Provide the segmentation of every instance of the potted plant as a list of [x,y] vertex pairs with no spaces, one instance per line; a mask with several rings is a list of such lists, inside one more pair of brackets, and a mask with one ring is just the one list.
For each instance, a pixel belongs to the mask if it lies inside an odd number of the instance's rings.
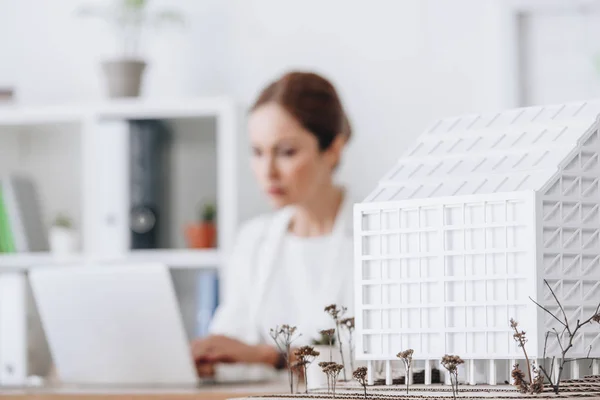
[[77,238],[77,233],[73,226],[72,220],[67,216],[59,213],[53,222],[49,232],[49,244],[51,253],[64,255],[65,254],[72,254],[77,252],[78,241]]
[[164,10],[153,13],[148,12],[148,0],[112,0],[112,4],[104,6],[92,5],[91,4],[83,6],[79,9],[79,15],[87,17],[98,17],[112,26],[116,36],[116,42],[121,47],[119,56],[111,60],[105,60],[101,65],[107,80],[109,96],[114,98],[121,97],[139,97],[142,78],[147,65],[140,53],[140,42],[145,27],[160,27],[166,24],[182,23],[183,19],[180,14],[172,10]]
[[326,387],[329,389],[330,383],[328,377],[324,372],[325,363],[333,364],[341,361],[336,346],[335,329],[330,329],[326,330],[320,330],[318,338],[312,338],[311,343],[315,350],[319,352],[319,355],[313,363],[308,367],[307,374],[308,389],[314,389]]
[[[315,389],[329,387],[330,390],[332,382],[328,382],[328,376],[324,371],[327,363],[343,365],[343,360],[347,363],[345,367],[349,369],[348,374],[352,374],[351,368],[355,367],[348,361],[352,359],[353,352],[351,345],[342,346],[342,350],[344,354],[343,359],[341,354],[338,338],[341,337],[349,343],[353,342],[348,338],[352,335],[352,331],[348,328],[350,319],[352,323],[352,329],[354,326],[354,317],[340,320],[340,326],[344,331],[339,337],[336,328],[318,331],[319,337],[311,339],[311,343],[315,350],[321,354],[309,365],[307,373],[308,377],[308,389]],[[360,367],[366,366],[366,362],[354,360],[352,364],[356,364]]]
[[201,213],[200,220],[198,223],[188,225],[186,228],[186,235],[189,248],[212,248],[216,246],[216,226],[215,222],[216,212],[215,205],[208,203],[203,206]]

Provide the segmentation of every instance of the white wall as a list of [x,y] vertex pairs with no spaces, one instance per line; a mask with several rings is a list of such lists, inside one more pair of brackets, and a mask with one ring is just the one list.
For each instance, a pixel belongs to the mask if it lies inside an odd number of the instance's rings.
[[[359,201],[365,196],[411,141],[432,119],[457,113],[478,111],[506,106],[506,31],[502,0],[310,0],[296,1],[266,0],[155,0],[154,5],[171,4],[187,12],[188,24],[184,33],[170,32],[154,41],[148,54],[152,62],[145,82],[144,95],[153,96],[229,94],[239,100],[242,107],[247,107],[264,84],[286,70],[296,68],[316,70],[329,76],[339,88],[353,125],[355,135],[340,173],[340,180],[347,182]],[[0,83],[16,82],[19,101],[25,103],[61,102],[98,99],[104,96],[98,61],[112,53],[113,45],[102,24],[75,18],[72,11],[80,1],[0,0],[0,50],[3,55],[0,70]],[[247,143],[243,131],[240,135],[240,198],[245,199],[239,214],[244,219],[267,208],[246,168]]]
[[525,50],[524,72],[527,85],[523,101],[526,105],[533,104],[554,104],[581,100],[598,97],[600,92],[600,46],[596,39],[600,31],[599,21],[600,13],[598,8],[583,8],[581,2],[569,2],[570,8],[565,8],[560,11],[549,9],[530,10],[523,23],[523,46]]
[[[504,78],[505,70],[503,57],[504,29],[500,3],[492,0],[375,0],[369,1],[327,0],[281,1],[277,0],[231,1],[228,36],[229,60],[225,64],[226,90],[248,105],[263,85],[285,70],[292,68],[314,69],[332,78],[340,90],[354,126],[355,135],[339,177],[350,186],[360,201],[371,189],[379,177],[388,170],[410,142],[432,119],[453,114],[501,107],[506,100]],[[256,200],[244,213],[250,213],[260,201]],[[244,187],[242,191],[252,193],[250,188]],[[241,154],[247,154],[242,146]]]

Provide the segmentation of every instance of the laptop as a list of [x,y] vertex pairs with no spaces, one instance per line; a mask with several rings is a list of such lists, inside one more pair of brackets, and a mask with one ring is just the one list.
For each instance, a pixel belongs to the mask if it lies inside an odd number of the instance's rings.
[[114,386],[151,387],[162,386],[195,387],[208,381],[198,379],[170,273],[165,265],[153,263],[127,264],[88,265],[83,266],[36,268],[29,273],[30,284],[60,381],[65,384]]

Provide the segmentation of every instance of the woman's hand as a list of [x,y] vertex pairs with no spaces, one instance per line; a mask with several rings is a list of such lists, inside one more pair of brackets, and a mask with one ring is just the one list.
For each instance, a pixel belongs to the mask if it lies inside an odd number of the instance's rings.
[[276,349],[267,345],[249,345],[238,340],[228,337],[220,335],[216,335],[192,341],[192,354],[195,361],[200,376],[210,376],[214,375],[214,364],[219,363],[240,363],[265,364],[275,366],[278,360],[278,353]]

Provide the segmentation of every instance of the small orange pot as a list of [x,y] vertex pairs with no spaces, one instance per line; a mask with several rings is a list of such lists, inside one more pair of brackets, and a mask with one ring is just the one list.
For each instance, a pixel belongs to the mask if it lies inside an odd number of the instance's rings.
[[214,223],[200,223],[196,224],[191,224],[186,227],[186,236],[189,248],[214,248],[216,244],[216,227]]

